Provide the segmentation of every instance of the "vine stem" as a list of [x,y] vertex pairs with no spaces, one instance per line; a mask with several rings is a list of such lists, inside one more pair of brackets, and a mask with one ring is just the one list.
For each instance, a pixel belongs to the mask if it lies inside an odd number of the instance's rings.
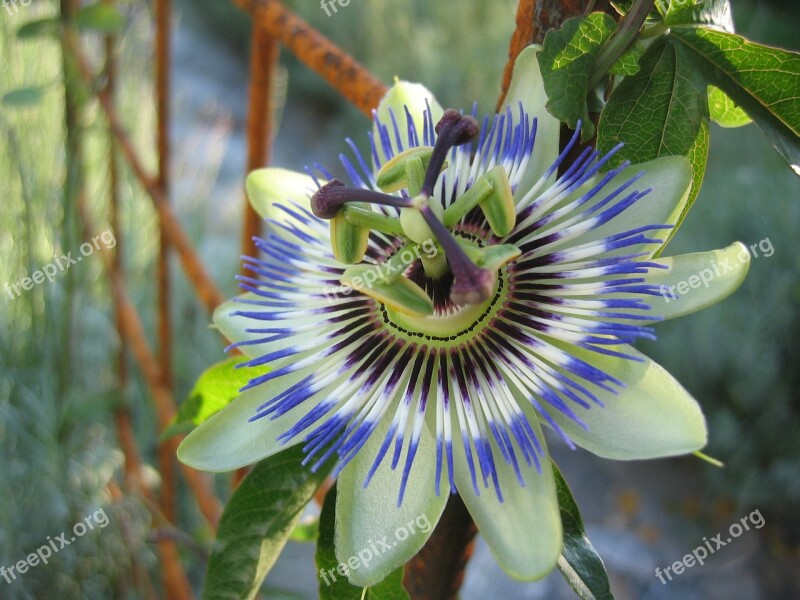
[[654,4],[654,0],[637,0],[619,24],[616,32],[608,39],[599,52],[590,78],[589,89],[594,88],[605,77],[609,70],[636,40],[643,25]]
[[466,566],[472,555],[477,528],[461,498],[456,494],[449,499],[444,512],[438,522],[431,537],[416,556],[407,563],[404,574],[403,585],[413,600],[456,600],[463,581]]

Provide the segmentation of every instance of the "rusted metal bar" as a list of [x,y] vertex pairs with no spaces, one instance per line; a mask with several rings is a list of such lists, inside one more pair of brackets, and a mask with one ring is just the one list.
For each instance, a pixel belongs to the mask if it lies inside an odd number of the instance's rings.
[[[114,412],[117,441],[124,457],[122,486],[127,493],[133,491],[143,494],[150,493],[150,489],[143,485],[141,478],[142,467],[140,454],[133,429],[129,406],[121,404]],[[119,219],[119,173],[117,156],[113,138],[109,135],[108,169],[109,181],[109,223],[116,242],[112,252],[111,267],[113,271],[123,276],[123,250],[125,241]],[[115,297],[114,302],[115,323],[120,343],[116,356],[117,372],[117,392],[120,398],[124,398],[128,383],[128,371],[126,345],[122,343],[124,336],[120,306]],[[131,556],[131,572],[134,588],[148,600],[157,598],[149,573],[138,556]],[[116,35],[108,35],[105,39],[105,58],[103,70],[105,76],[107,93],[113,98],[116,90],[117,69],[115,56],[116,46]],[[131,534],[127,521],[123,519],[120,524],[123,537],[129,544]],[[123,491],[118,489],[115,500],[120,502]],[[106,5],[114,6],[115,0],[103,0]]]
[[[269,163],[271,151],[273,110],[271,103],[273,78],[279,51],[278,45],[274,37],[259,25],[254,24],[252,30],[250,68],[250,84],[247,131],[248,154],[246,172],[248,173]],[[242,254],[248,256],[258,256],[253,237],[261,234],[261,219],[245,197],[244,202],[243,224],[241,244]],[[243,267],[242,274],[248,274]]]
[[[169,126],[170,78],[170,25],[171,5],[170,0],[156,0],[155,11],[156,22],[155,47],[155,77],[158,167],[156,181],[165,203],[169,203],[170,193],[169,183],[170,143]],[[157,351],[162,386],[172,390],[172,333],[170,303],[170,274],[169,261],[171,248],[163,219],[159,213],[159,244],[156,268],[157,290],[157,322],[158,338]],[[161,478],[160,495],[160,507],[166,518],[174,522],[176,518],[177,494],[177,483],[174,450],[168,442],[162,442],[158,449],[158,461]]]
[[317,73],[345,98],[363,113],[369,116],[387,90],[386,86],[373,75],[362,65],[330,40],[276,0],[234,0],[234,3],[252,16],[254,25],[278,40],[302,62]]
[[[191,242],[172,211],[158,184],[157,180],[148,174],[122,123],[121,119],[110,97],[105,89],[97,90],[96,95],[108,121],[115,140],[132,171],[152,200],[157,213],[163,224],[163,231],[170,244],[174,247],[186,274],[203,305],[211,312],[224,301],[224,298],[208,275]],[[80,75],[87,85],[92,86],[92,74],[85,57],[78,46],[67,42],[77,63]]]

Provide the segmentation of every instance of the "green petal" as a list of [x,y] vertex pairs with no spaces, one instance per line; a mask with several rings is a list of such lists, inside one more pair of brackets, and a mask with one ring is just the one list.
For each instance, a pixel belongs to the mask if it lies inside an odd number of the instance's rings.
[[591,409],[584,409],[572,403],[572,408],[580,419],[589,427],[587,431],[573,420],[554,409],[549,411],[553,418],[575,443],[599,456],[621,460],[644,459],[680,455],[692,452],[705,446],[707,439],[706,422],[700,407],[690,394],[661,366],[629,346],[615,346],[614,350],[641,358],[642,362],[608,356],[550,340],[556,346],[625,383],[625,387],[615,394],[593,387],[592,391],[606,406],[592,405]]
[[[400,151],[397,145],[390,113],[390,108],[397,123],[404,149],[408,147],[406,141],[407,123],[405,109],[407,107],[412,117],[419,142],[423,141],[423,127],[424,123],[423,114],[427,108],[426,101],[431,107],[433,123],[436,124],[443,114],[443,109],[429,90],[421,84],[397,80],[380,102],[377,111],[377,115],[382,124],[387,127],[394,156]],[[385,154],[375,125],[373,125],[373,132],[377,151],[381,164],[385,163],[387,158]]]
[[[271,336],[266,336],[262,333],[252,333],[245,330],[249,328],[258,328],[260,323],[256,320],[232,314],[237,311],[247,311],[260,310],[256,306],[240,301],[249,299],[264,300],[252,292],[249,292],[226,301],[214,310],[213,321],[216,326],[227,339],[233,342],[249,341]],[[277,339],[267,343],[244,345],[240,347],[241,351],[251,357],[255,358],[286,347],[286,339]],[[318,337],[319,331],[309,330],[307,331],[299,331],[293,335],[293,340],[298,343]],[[308,319],[285,319],[281,321],[283,326],[290,327],[294,325],[307,323]]]
[[[692,181],[692,172],[690,164],[683,156],[666,156],[626,168],[606,185],[603,192],[598,194],[593,200],[584,205],[585,210],[603,200],[618,187],[640,173],[644,174],[622,194],[653,188],[650,192],[614,218],[599,227],[573,239],[567,239],[552,245],[553,249],[561,247],[572,247],[604,238],[608,236],[649,225],[675,225],[680,217],[688,199]],[[568,197],[563,204],[574,201],[598,182],[597,176]],[[640,246],[653,255],[659,253],[663,247],[661,243]],[[673,234],[670,230],[651,232],[652,237],[665,240]],[[626,247],[606,255],[621,254],[630,252]],[[549,229],[558,230],[561,226],[557,221]],[[535,234],[543,234],[549,228],[544,228]],[[617,199],[625,197],[621,194]]]
[[645,277],[645,283],[659,287],[661,294],[648,301],[652,308],[645,314],[661,317],[665,319],[681,316],[700,310],[721,301],[736,290],[744,280],[749,268],[750,254],[746,246],[739,241],[726,248],[712,251],[687,254],[661,259],[654,261],[667,267],[667,269],[651,269]]
[[278,437],[289,429],[308,412],[310,404],[305,402],[275,420],[265,417],[253,422],[248,421],[257,411],[259,406],[308,374],[304,372],[284,376],[246,391],[225,408],[202,423],[187,436],[179,446],[177,454],[180,461],[195,469],[214,472],[230,471],[254,463],[279,452],[301,441],[302,435],[285,444],[277,441]]
[[[455,479],[458,491],[499,565],[511,576],[523,580],[537,580],[548,574],[555,566],[562,547],[562,528],[552,467],[547,453],[539,458],[542,470],[540,475],[534,467],[527,467],[520,451],[516,451],[526,486],[521,486],[512,467],[505,462],[498,448],[493,447],[500,488],[504,498],[501,504],[492,485],[488,488],[483,488],[477,458],[473,457],[476,466],[480,495],[475,494],[463,445],[459,439],[454,438],[453,444]],[[536,421],[532,418],[531,425],[544,446],[544,439]],[[454,431],[461,429],[454,422]]]
[[279,168],[263,168],[251,172],[246,179],[246,190],[249,201],[261,218],[294,224],[308,232],[308,228],[294,219],[285,212],[275,208],[276,202],[288,207],[294,203],[310,211],[310,196],[316,191],[317,187],[312,178],[305,174]]
[[[352,557],[368,551],[374,555],[369,563],[349,572],[350,583],[364,587],[374,585],[413,557],[424,545],[443,512],[448,496],[445,492],[436,497],[434,487],[436,446],[434,439],[424,428],[408,479],[401,507],[396,506],[407,449],[403,451],[396,469],[391,470],[392,445],[366,488],[362,486],[386,435],[391,419],[384,417],[384,421],[370,437],[368,441],[342,472],[337,482],[336,528],[336,554],[339,561],[345,563]],[[391,545],[388,549],[381,545],[382,540]]]
[[532,45],[524,49],[516,59],[508,92],[505,99],[505,106],[510,106],[515,126],[519,121],[518,108],[520,101],[531,119],[537,118],[537,128],[534,151],[524,175],[517,188],[516,197],[521,197],[535,184],[553,163],[559,155],[560,122],[546,110],[547,98],[537,58],[541,46]]

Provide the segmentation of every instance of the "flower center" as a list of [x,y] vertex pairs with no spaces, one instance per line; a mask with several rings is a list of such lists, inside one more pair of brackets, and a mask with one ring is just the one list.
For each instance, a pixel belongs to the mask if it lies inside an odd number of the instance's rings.
[[[437,137],[434,147],[417,146],[400,153],[384,164],[377,175],[377,185],[382,191],[349,187],[335,178],[320,187],[310,201],[314,215],[331,222],[331,242],[334,255],[342,262],[354,265],[345,271],[342,282],[381,302],[394,322],[407,325],[410,331],[438,332],[433,335],[448,337],[456,334],[467,324],[484,313],[497,297],[499,268],[521,254],[517,248],[509,244],[482,247],[463,238],[456,239],[451,230],[475,207],[479,206],[497,239],[508,235],[515,225],[516,213],[507,173],[501,165],[483,175],[445,210],[434,196],[434,189],[451,150],[474,139],[479,131],[477,120],[451,109],[445,112],[435,129]],[[406,275],[413,261],[403,259],[406,255],[417,256],[428,279],[437,280],[448,274],[453,275],[448,298],[459,309],[445,313],[437,311],[429,294]],[[404,239],[408,242],[401,250],[380,266],[362,264],[372,229]],[[391,207],[375,213],[371,205]],[[436,250],[421,255],[419,250],[426,247]]]

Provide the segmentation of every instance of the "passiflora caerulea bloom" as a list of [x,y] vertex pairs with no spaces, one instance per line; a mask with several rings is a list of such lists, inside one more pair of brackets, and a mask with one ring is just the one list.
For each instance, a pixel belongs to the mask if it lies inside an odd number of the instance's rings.
[[[687,205],[692,173],[684,158],[674,157],[606,170],[608,158],[588,149],[569,165],[558,151],[559,124],[548,112],[534,47],[518,58],[505,112],[481,122],[455,111],[444,111],[422,85],[397,82],[377,109],[367,158],[348,140],[353,158],[340,157],[351,184],[345,185],[319,166],[309,175],[268,168],[249,175],[248,198],[268,223],[267,237],[257,243],[264,256],[244,259],[253,274],[241,282],[247,293],[224,304],[215,314],[215,324],[248,355],[256,374],[237,399],[190,434],[179,448],[180,460],[202,470],[223,471],[254,463],[293,444],[304,443],[308,463],[318,466],[333,456],[338,483],[336,534],[338,558],[343,561],[423,516],[435,524],[451,492],[460,494],[499,564],[515,578],[536,579],[553,569],[561,549],[562,533],[555,485],[541,425],[570,444],[613,459],[641,459],[690,453],[706,444],[705,420],[696,401],[665,370],[630,346],[637,338],[654,336],[649,324],[706,307],[732,292],[742,281],[748,265],[732,258],[745,251],[740,243],[723,250],[665,258],[657,257]],[[352,583],[372,585],[419,551],[429,533],[416,530],[349,574]],[[725,264],[726,268],[694,285],[703,269]]]

